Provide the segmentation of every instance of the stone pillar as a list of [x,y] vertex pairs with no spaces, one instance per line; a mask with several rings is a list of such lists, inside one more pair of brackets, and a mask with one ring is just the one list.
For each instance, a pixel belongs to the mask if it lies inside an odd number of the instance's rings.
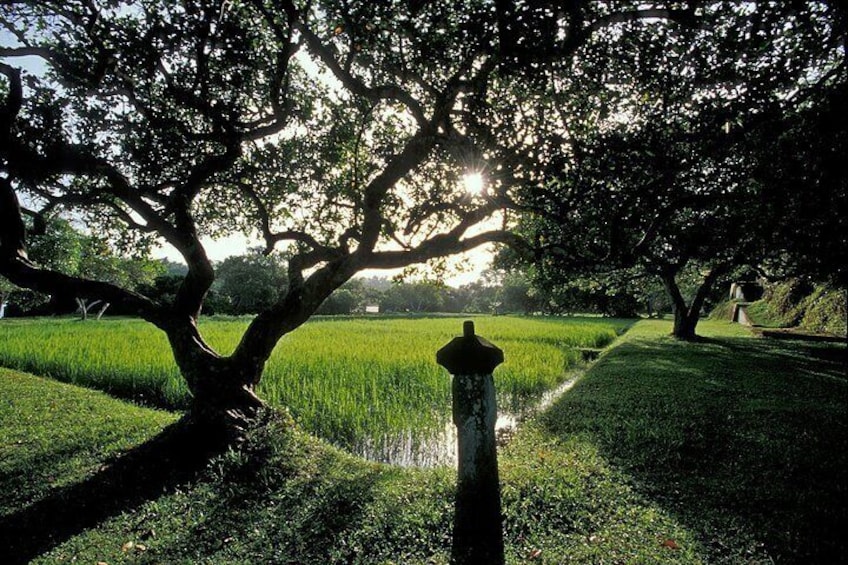
[[458,475],[451,561],[455,564],[504,564],[504,556],[499,481],[495,441],[496,401],[492,373],[495,367],[503,362],[503,352],[488,341],[475,335],[473,321],[465,321],[463,327],[463,336],[455,338],[437,353],[437,362],[452,374],[452,401],[453,421],[457,427],[458,447]]

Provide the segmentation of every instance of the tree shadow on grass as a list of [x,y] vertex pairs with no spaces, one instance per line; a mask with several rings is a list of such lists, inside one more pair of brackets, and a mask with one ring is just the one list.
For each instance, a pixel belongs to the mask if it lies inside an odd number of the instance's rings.
[[268,459],[251,457],[249,462],[231,468],[225,475],[214,479],[214,492],[195,493],[195,501],[202,500],[202,514],[192,514],[191,524],[170,534],[168,539],[151,548],[141,561],[153,563],[181,562],[202,556],[202,560],[240,561],[249,556],[260,556],[264,562],[293,564],[353,562],[363,557],[362,551],[369,552],[378,548],[359,548],[343,541],[360,527],[365,512],[385,474],[378,467],[358,465],[347,467],[347,471],[339,473],[339,456],[326,449],[311,455],[312,466],[307,477],[299,476],[300,471],[281,469],[278,455]]
[[109,518],[159,496],[164,492],[197,476],[206,466],[210,459],[226,449],[225,443],[184,419],[168,427],[153,439],[110,460],[91,476],[82,481],[53,490],[44,498],[24,508],[0,518],[0,562],[9,565],[28,562],[73,536]]
[[795,371],[802,376],[806,374],[844,382],[848,382],[848,349],[845,345],[831,342],[820,342],[793,340],[783,340],[777,341],[769,339],[734,339],[726,341],[725,345],[734,355],[751,359],[773,366],[782,365]]
[[20,456],[16,454],[13,465],[4,461],[3,469],[0,473],[0,507],[5,509],[0,515],[16,510],[39,498],[40,493],[51,490],[49,484],[53,481],[55,476],[62,475],[64,470],[60,465],[57,474],[57,462],[71,461],[82,449],[79,445],[74,444],[27,456]]
[[829,345],[730,338],[687,344],[651,341],[626,343],[609,354],[584,381],[552,407],[541,419],[549,434],[565,438],[588,433],[604,456],[626,472],[640,492],[675,515],[683,523],[698,532],[711,560],[723,562],[753,562],[765,555],[781,563],[834,563],[844,561],[848,546],[844,533],[848,528],[848,422],[845,347]]

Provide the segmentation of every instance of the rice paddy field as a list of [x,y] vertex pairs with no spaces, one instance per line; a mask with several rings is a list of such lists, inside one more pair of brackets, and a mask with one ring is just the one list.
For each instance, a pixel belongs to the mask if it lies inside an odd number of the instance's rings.
[[[462,331],[462,318],[317,318],[282,339],[268,363],[258,393],[272,405],[287,408],[303,428],[340,446],[355,450],[363,444],[383,444],[396,437],[428,437],[443,431],[450,418],[450,377],[435,361],[435,352]],[[136,319],[107,319],[96,321],[51,318],[22,320],[6,319],[0,323],[0,365],[96,389],[144,404],[176,410],[186,407],[190,396],[173,360],[164,334],[151,325]],[[628,328],[632,321],[597,318],[474,317],[477,333],[505,351],[505,362],[494,372],[500,410],[517,413],[565,380],[568,370],[581,362],[581,349],[603,349]],[[205,339],[223,355],[232,352],[248,322],[246,318],[209,318],[199,324]]]

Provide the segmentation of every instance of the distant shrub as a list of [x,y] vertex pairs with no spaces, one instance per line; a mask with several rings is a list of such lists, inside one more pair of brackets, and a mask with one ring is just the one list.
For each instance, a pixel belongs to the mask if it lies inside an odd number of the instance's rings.
[[755,325],[769,327],[789,327],[793,325],[793,316],[781,316],[765,298],[749,305],[747,309],[747,313],[749,317]]
[[810,331],[846,335],[846,289],[838,289],[826,284],[815,284],[797,278],[769,285],[766,289],[762,299],[751,304],[746,311],[754,324],[769,327],[798,327]]

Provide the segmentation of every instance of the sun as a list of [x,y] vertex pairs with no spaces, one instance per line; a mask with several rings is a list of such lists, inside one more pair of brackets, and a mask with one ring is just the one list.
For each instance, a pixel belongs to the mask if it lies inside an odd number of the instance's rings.
[[483,191],[484,185],[484,181],[482,173],[478,172],[464,174],[463,181],[466,192],[473,195],[478,195]]

